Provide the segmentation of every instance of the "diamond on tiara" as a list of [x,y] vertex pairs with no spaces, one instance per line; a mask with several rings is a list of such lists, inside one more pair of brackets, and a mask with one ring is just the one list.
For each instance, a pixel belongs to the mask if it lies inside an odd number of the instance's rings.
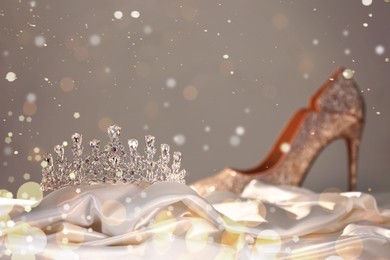
[[66,186],[79,185],[88,185],[104,183],[121,183],[151,184],[160,181],[169,181],[185,183],[186,170],[180,170],[181,160],[181,152],[173,152],[171,168],[169,167],[170,157],[170,147],[166,144],[161,144],[161,153],[156,162],[153,158],[156,152],[155,143],[155,137],[150,135],[145,136],[145,156],[138,153],[138,141],[135,139],[128,140],[129,152],[128,154],[119,138],[122,128],[116,125],[111,125],[107,130],[110,141],[105,146],[103,150],[100,149],[100,140],[95,139],[89,142],[91,153],[83,157],[82,135],[78,133],[72,134],[72,145],[71,149],[73,157],[73,161],[69,161],[64,152],[64,147],[61,145],[54,146],[55,158],[50,154],[46,154],[43,160],[42,179],[41,186],[43,191],[59,189]]

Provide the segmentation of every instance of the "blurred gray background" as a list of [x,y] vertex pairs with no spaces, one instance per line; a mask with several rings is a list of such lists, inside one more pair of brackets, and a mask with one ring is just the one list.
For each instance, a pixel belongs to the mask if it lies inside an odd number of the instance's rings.
[[[228,166],[247,168],[255,165],[263,158],[294,111],[306,105],[310,97],[338,66],[343,65],[356,70],[355,77],[363,92],[367,107],[367,120],[362,143],[359,165],[359,190],[367,192],[389,191],[390,177],[390,87],[390,45],[389,0],[319,1],[310,0],[292,1],[251,1],[247,0],[209,1],[96,1],[25,1],[1,0],[0,5],[0,84],[1,92],[0,115],[0,189],[7,189],[15,193],[20,185],[27,181],[40,181],[40,158],[55,145],[70,140],[71,133],[78,132],[83,133],[84,143],[96,137],[107,142],[106,127],[113,122],[123,127],[122,141],[135,137],[141,141],[146,133],[155,135],[159,144],[165,142],[183,153],[183,165],[189,173],[187,180],[191,182],[215,173]],[[303,185],[318,192],[331,187],[347,190],[347,151],[344,141],[337,141],[328,146],[318,158]]]

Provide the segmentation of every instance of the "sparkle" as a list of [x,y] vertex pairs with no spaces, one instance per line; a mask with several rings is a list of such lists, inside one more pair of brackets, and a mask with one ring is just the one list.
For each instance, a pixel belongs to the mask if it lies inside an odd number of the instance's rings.
[[168,78],[166,81],[166,86],[171,89],[175,88],[176,86],[176,80],[173,78]]
[[280,146],[280,150],[284,153],[288,153],[290,151],[291,147],[289,143],[284,142],[284,144],[283,142]]
[[375,49],[375,53],[378,55],[383,55],[385,51],[385,50],[384,46],[380,45],[377,45]]
[[196,87],[190,85],[190,86],[185,87],[183,90],[183,97],[187,100],[191,101],[196,99],[198,95],[198,91]]
[[10,137],[6,137],[5,139],[5,143],[10,144],[12,142],[12,138]]
[[16,80],[17,78],[16,74],[13,72],[8,72],[6,75],[5,79],[9,81],[10,82],[12,82]]
[[354,71],[350,69],[345,69],[342,73],[343,77],[346,79],[352,79],[354,74]]
[[41,167],[44,168],[45,168],[49,165],[48,164],[46,161],[42,161],[41,163]]
[[80,113],[79,112],[75,112],[73,116],[75,119],[79,119],[80,117]]
[[317,46],[319,44],[319,40],[317,39],[313,39],[312,44],[313,42],[313,45]]
[[33,241],[33,237],[30,235],[29,234],[26,238],[26,242],[31,243]]
[[147,26],[144,26],[143,30],[144,34],[148,35],[152,33],[153,31],[152,27],[149,25],[145,25]]
[[41,35],[37,36],[36,36],[34,40],[34,44],[38,47],[42,47],[47,46],[45,37]]
[[76,174],[73,172],[72,171],[69,175],[69,177],[71,180],[75,180],[76,178]]
[[135,10],[136,11],[132,11],[130,15],[131,15],[131,17],[136,19],[140,17],[140,12]]
[[91,35],[89,39],[89,43],[93,46],[98,46],[101,42],[101,37],[99,35],[95,34]]
[[368,27],[368,23],[363,23],[363,27]]
[[225,59],[229,59],[229,55],[228,54],[224,54],[223,57]]
[[235,135],[234,135],[230,137],[229,141],[230,145],[235,147],[239,145],[241,141],[239,136]]
[[372,0],[362,0],[362,4],[365,6],[370,6],[372,4]]
[[245,128],[241,126],[237,126],[239,127],[236,127],[235,131],[238,136],[240,136],[244,135],[245,131]]
[[173,139],[173,140],[175,144],[181,146],[182,144],[183,146],[186,140],[185,136],[182,134],[178,134],[174,136]]
[[26,97],[26,100],[30,103],[34,103],[36,101],[37,97],[35,93],[28,93]]
[[118,11],[114,12],[114,17],[117,19],[121,19],[123,17],[123,13],[121,11]]

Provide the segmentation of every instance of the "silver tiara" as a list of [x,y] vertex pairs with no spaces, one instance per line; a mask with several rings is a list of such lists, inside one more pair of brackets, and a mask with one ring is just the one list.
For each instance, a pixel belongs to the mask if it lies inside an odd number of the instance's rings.
[[88,185],[106,183],[126,183],[151,184],[160,181],[169,181],[185,183],[186,170],[180,170],[181,160],[181,152],[174,152],[171,167],[169,167],[170,157],[169,151],[170,147],[166,144],[161,144],[161,154],[155,162],[153,158],[156,152],[155,143],[155,137],[150,135],[145,136],[146,147],[145,148],[145,155],[140,155],[137,150],[138,146],[138,141],[134,139],[127,140],[130,151],[128,154],[119,139],[121,127],[113,125],[107,129],[110,140],[103,150],[100,150],[100,140],[95,139],[90,141],[91,153],[83,157],[82,135],[77,133],[72,135],[72,147],[73,161],[70,161],[66,158],[63,145],[54,146],[55,158],[50,154],[45,154],[42,164],[42,179],[41,186],[43,191],[59,189],[66,186],[79,185]]

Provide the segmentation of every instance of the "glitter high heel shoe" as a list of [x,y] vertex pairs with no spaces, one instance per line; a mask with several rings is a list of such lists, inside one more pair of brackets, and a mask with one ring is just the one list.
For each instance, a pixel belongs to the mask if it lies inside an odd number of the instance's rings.
[[316,158],[323,149],[333,141],[337,139],[345,139],[348,145],[349,161],[349,190],[355,190],[357,182],[357,163],[360,140],[364,123],[365,111],[364,101],[359,89],[353,78],[353,71],[349,69],[339,68],[333,74],[312,97],[307,108],[299,110],[292,118],[287,126],[280,136],[265,160],[255,167],[247,170],[239,170],[228,168],[216,175],[196,182],[191,185],[200,195],[205,196],[218,191],[228,191],[240,194],[248,183],[255,179],[277,185],[282,184],[298,186],[302,184],[307,173]]

